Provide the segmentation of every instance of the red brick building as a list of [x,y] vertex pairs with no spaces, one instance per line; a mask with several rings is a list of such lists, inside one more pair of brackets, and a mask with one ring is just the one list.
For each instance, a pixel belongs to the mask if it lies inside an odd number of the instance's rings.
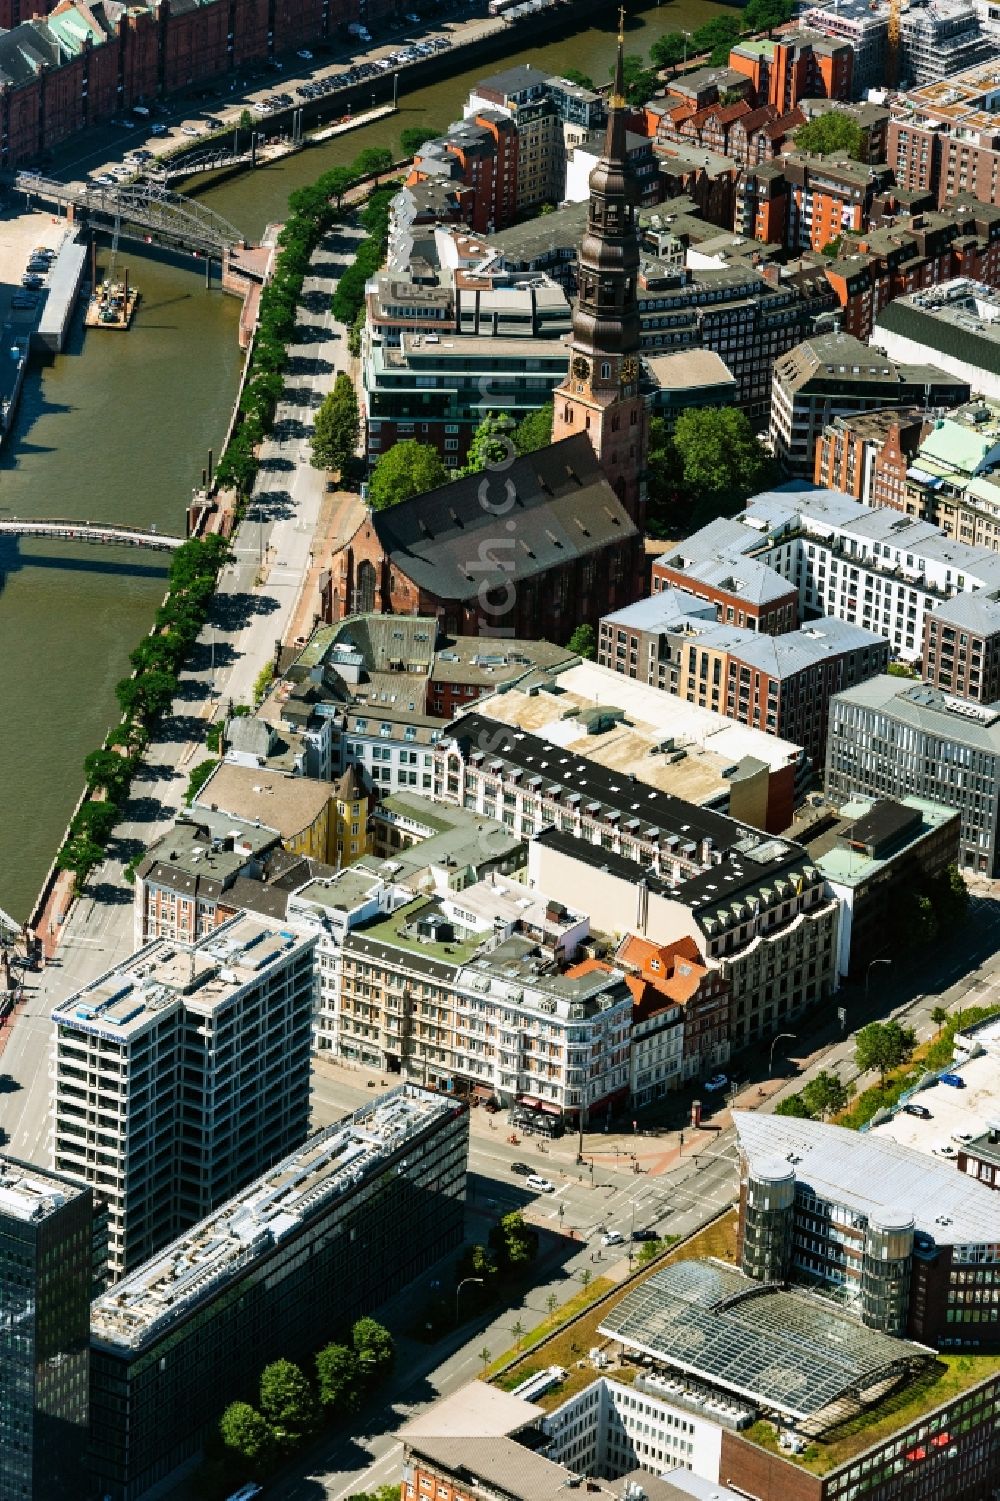
[[332,622],[351,614],[376,612],[436,616],[448,633],[566,641],[580,622],[598,623],[601,615],[630,601],[641,562],[641,541],[637,528],[600,469],[585,433],[516,459],[507,470],[471,475],[380,512],[368,513],[356,532],[332,557],[322,600],[322,618]]
[[[33,160],[90,125],[102,123],[140,103],[232,73],[273,54],[335,33],[340,25],[358,17],[360,0],[341,0],[333,7],[324,0],[158,0],[146,6],[126,9],[87,4],[84,0],[0,0],[0,121],[0,168],[9,170]],[[376,20],[374,0],[369,0],[367,15]],[[388,0],[378,0],[378,11],[390,9]]]
[[893,508],[904,512],[906,508],[906,473],[929,426],[924,414],[916,408],[886,408],[836,418],[826,427],[816,445],[814,477],[816,483],[854,496],[868,506]]
[[771,635],[778,635],[798,629],[798,588],[791,582],[787,588],[774,571],[750,558],[718,561],[710,557],[687,558],[684,543],[674,551],[656,560],[652,566],[652,590],[654,594],[668,588],[677,588],[715,605],[717,620]]
[[782,114],[793,109],[802,98],[817,98],[846,101],[851,98],[854,50],[847,41],[804,30],[765,40],[750,40],[739,44],[730,52],[729,67],[749,78],[758,104],[770,103]]
[[467,224],[478,233],[489,233],[512,224],[518,216],[518,172],[519,138],[516,123],[505,113],[483,110],[471,119],[454,124],[446,134],[425,143],[416,154],[406,182],[407,186],[443,182],[469,191],[464,203],[468,211]]

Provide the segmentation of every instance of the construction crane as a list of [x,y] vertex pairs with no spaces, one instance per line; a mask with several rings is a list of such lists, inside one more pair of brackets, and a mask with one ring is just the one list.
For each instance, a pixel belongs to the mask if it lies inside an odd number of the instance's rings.
[[902,0],[889,0],[889,7],[887,37],[887,58],[886,62],[887,82],[890,88],[894,88],[898,85],[901,44],[901,22]]

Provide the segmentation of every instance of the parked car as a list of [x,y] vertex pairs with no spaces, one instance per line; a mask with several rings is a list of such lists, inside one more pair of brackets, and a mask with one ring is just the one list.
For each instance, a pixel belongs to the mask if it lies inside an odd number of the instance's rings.
[[659,1239],[658,1231],[651,1227],[647,1227],[638,1229],[632,1232],[632,1240],[636,1242],[654,1241]]
[[550,1181],[539,1175],[533,1173],[525,1179],[526,1186],[537,1193],[551,1193],[555,1191],[555,1186]]
[[908,1103],[903,1106],[903,1112],[915,1117],[922,1119],[932,1119],[932,1112],[925,1106],[913,1103]]
[[616,1230],[611,1230],[604,1233],[601,1238],[602,1245],[606,1247],[623,1244],[625,1239],[622,1233]]
[[161,136],[167,133],[168,127],[161,122],[156,122],[150,128],[151,134],[155,136]]
[[720,1073],[705,1081],[702,1086],[705,1092],[710,1093],[715,1093],[723,1090],[728,1086],[729,1082],[728,1076],[723,1073]]
[[297,57],[305,61],[309,62],[313,60],[313,53],[306,49],[302,49],[297,52]]
[[964,1089],[966,1085],[963,1077],[954,1073],[945,1073],[940,1076],[940,1082],[955,1088]]
[[43,279],[39,274],[29,273],[21,277],[21,286],[32,291],[41,289],[43,285]]
[[533,1172],[529,1165],[522,1162],[516,1161],[511,1164],[511,1171],[516,1174],[527,1177],[532,1176]]

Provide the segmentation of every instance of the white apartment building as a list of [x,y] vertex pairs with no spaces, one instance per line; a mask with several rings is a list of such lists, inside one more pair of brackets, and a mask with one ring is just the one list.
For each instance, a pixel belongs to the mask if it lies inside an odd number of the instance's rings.
[[752,498],[740,515],[730,521],[711,523],[682,544],[686,557],[736,561],[752,556],[798,587],[800,617],[833,616],[878,633],[890,641],[894,656],[913,661],[921,659],[925,615],[943,601],[961,593],[1000,588],[1000,558],[995,552],[949,539],[935,525],[887,508],[872,508],[844,493],[808,484],[790,484]]
[[614,1477],[640,1468],[654,1474],[677,1467],[714,1481],[719,1480],[723,1426],[735,1428],[753,1421],[754,1408],[691,1380],[649,1372],[638,1375],[630,1385],[602,1376],[548,1414],[542,1424],[551,1439],[544,1451],[547,1457],[581,1474]]
[[156,939],[67,999],[54,1010],[52,1167],[94,1188],[109,1205],[109,1269],[115,1280],[218,1206],[304,1140],[309,1126],[309,1082],[315,936],[297,936],[274,919],[241,913],[193,945]]

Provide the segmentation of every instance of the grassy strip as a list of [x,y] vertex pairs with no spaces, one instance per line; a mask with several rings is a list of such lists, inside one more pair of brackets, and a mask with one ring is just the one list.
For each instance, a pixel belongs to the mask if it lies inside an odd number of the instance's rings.
[[950,1016],[935,1039],[918,1047],[909,1063],[888,1076],[884,1084],[876,1084],[863,1091],[846,1111],[835,1118],[837,1124],[856,1130],[870,1121],[880,1110],[894,1108],[904,1094],[915,1086],[926,1073],[945,1070],[953,1060],[955,1035],[965,1028],[1000,1015],[1000,1006],[965,1007],[959,1016]]

